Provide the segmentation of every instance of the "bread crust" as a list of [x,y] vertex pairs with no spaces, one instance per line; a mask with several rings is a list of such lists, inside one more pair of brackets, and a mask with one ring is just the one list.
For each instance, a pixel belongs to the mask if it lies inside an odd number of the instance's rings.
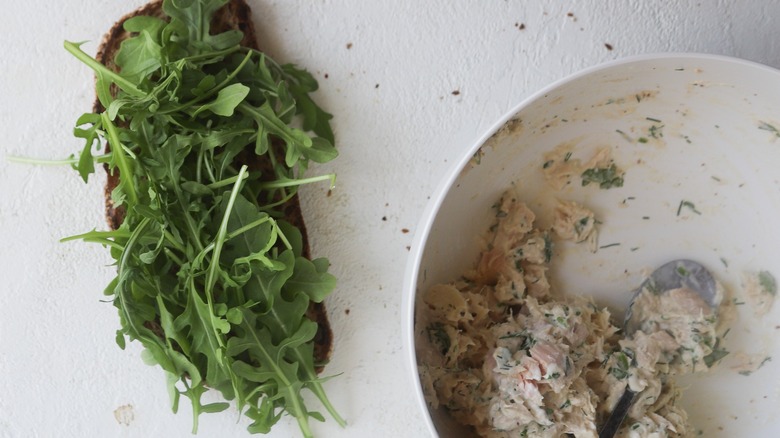
[[[110,69],[116,71],[120,70],[114,61],[115,56],[124,40],[133,36],[123,28],[125,21],[136,16],[151,16],[167,19],[162,7],[163,0],[154,0],[119,19],[104,36],[98,48],[95,59]],[[215,13],[211,26],[212,32],[218,33],[230,30],[239,30],[243,32],[241,45],[252,49],[259,50],[256,33],[251,17],[251,9],[244,0],[229,0],[227,4]],[[316,367],[317,372],[321,372],[330,355],[332,347],[332,333],[324,304],[311,302],[306,315],[319,326],[314,339],[314,352],[315,364],[324,364]],[[117,168],[112,172],[104,165],[107,176],[107,180],[104,193],[105,199],[105,214],[110,229],[117,229],[124,219],[125,211],[123,206],[115,206],[111,196],[112,191],[117,187],[120,178]],[[302,212],[298,196],[294,196],[291,200],[285,203],[282,207],[285,219],[301,231],[303,244],[302,255],[310,259],[310,247]],[[268,169],[272,164],[268,161],[249,153],[239,155],[238,159],[252,170]],[[95,114],[106,110],[96,97],[93,107]],[[271,175],[274,173],[262,171],[262,175]],[[106,153],[111,149],[106,144]]]

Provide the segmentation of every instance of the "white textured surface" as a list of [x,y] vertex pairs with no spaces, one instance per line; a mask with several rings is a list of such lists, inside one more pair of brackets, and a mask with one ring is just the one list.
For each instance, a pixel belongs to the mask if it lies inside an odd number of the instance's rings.
[[[598,1],[566,2],[561,0],[468,2],[404,0],[395,2],[250,0],[264,50],[281,61],[293,62],[312,70],[320,81],[319,102],[333,113],[341,157],[327,168],[339,173],[338,188],[328,198],[321,187],[307,189],[303,202],[316,255],[329,256],[341,286],[327,302],[336,338],[334,357],[326,372],[341,375],[327,383],[331,398],[351,425],[341,431],[331,422],[313,425],[319,436],[425,436],[424,423],[408,396],[409,384],[402,361],[399,312],[401,279],[412,234],[429,195],[451,164],[470,147],[472,141],[516,102],[550,82],[588,66],[627,55],[666,51],[692,51],[730,55],[780,67],[780,1]],[[0,273],[0,437],[55,436],[189,436],[190,414],[184,401],[178,415],[171,414],[161,371],[142,364],[136,345],[120,351],[113,342],[118,319],[112,306],[101,301],[101,292],[113,273],[103,248],[78,243],[58,244],[60,237],[103,226],[100,178],[85,186],[71,169],[12,165],[0,159]],[[115,20],[143,2],[90,0],[48,1],[8,2],[0,19],[0,113],[3,153],[41,157],[64,157],[80,146],[70,134],[74,120],[92,105],[91,73],[62,49],[63,39],[94,41],[84,48],[94,52],[96,42]],[[202,417],[200,436],[245,436],[245,421],[231,411]],[[286,418],[270,436],[296,436],[296,426]]]

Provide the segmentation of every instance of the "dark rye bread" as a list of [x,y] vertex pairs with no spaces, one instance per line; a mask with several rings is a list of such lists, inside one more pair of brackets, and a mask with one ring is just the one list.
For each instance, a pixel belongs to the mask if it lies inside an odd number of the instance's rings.
[[[211,26],[212,32],[217,33],[233,29],[243,31],[242,45],[259,51],[256,34],[251,17],[251,10],[244,0],[230,0],[227,4],[215,13]],[[136,16],[152,16],[166,18],[162,8],[162,0],[154,0],[121,18],[104,36],[96,55],[96,60],[116,72],[120,69],[114,62],[114,58],[122,42],[132,35],[123,29],[124,21]],[[332,343],[332,334],[324,304],[312,302],[307,313],[308,317],[319,325],[314,340],[315,363],[326,363],[330,355]],[[116,168],[113,175],[106,165],[107,181],[105,189],[106,215],[109,226],[113,229],[117,229],[123,221],[125,212],[123,206],[115,207],[110,195],[118,183],[120,177]],[[303,240],[303,256],[310,259],[310,248],[302,212],[297,195],[283,206],[284,218],[301,231]],[[261,170],[263,175],[272,173],[264,171],[270,168],[270,163],[251,153],[239,155],[239,160],[253,170]],[[93,109],[97,113],[104,111],[104,108],[96,98]],[[317,367],[317,371],[321,373],[322,367]]]

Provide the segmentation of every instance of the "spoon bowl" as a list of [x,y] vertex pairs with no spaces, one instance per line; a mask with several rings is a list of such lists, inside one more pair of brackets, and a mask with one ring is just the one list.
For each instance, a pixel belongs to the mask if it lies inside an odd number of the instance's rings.
[[[631,337],[642,325],[643,321],[634,311],[634,305],[638,297],[643,293],[663,294],[675,289],[686,288],[694,292],[709,306],[714,309],[719,305],[716,281],[707,269],[697,262],[685,259],[678,259],[666,263],[657,269],[634,291],[626,312],[624,323],[624,332],[626,337]],[[627,386],[625,391],[617,403],[615,408],[605,422],[599,434],[599,438],[612,438],[618,430],[633,403],[636,393]]]
[[719,303],[716,283],[710,272],[698,262],[685,259],[678,259],[666,263],[651,273],[633,293],[626,312],[623,326],[625,335],[630,337],[641,325],[641,321],[634,317],[633,307],[637,297],[646,290],[652,293],[661,294],[674,289],[685,288],[692,290],[711,307],[715,308]]

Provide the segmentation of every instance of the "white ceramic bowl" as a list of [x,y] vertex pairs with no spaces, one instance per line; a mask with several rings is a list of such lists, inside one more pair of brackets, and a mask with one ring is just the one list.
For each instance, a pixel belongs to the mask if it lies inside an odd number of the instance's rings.
[[[597,303],[621,312],[630,298],[628,292],[640,282],[644,270],[683,256],[705,263],[734,295],[729,299],[741,300],[741,274],[753,270],[766,270],[780,277],[780,133],[772,129],[780,126],[780,71],[742,60],[708,55],[666,54],[637,57],[597,66],[560,81],[525,100],[496,123],[452,169],[432,197],[417,230],[404,282],[404,338],[407,364],[415,384],[415,398],[426,417],[432,434],[448,437],[468,436],[440,412],[429,413],[420,390],[414,347],[414,310],[416,293],[440,282],[452,281],[473,264],[477,256],[476,236],[488,227],[492,218],[490,206],[513,184],[544,225],[544,211],[556,197],[585,203],[602,221],[598,245],[607,247],[592,253],[583,245],[562,249],[553,261],[552,283],[562,291],[593,296]],[[780,436],[780,316],[780,303],[768,315],[757,319],[749,306],[737,306],[739,315],[725,341],[730,353],[718,370],[690,378],[681,403],[705,437]],[[625,186],[608,190],[570,185],[559,193],[549,189],[541,172],[544,153],[565,142],[576,146],[577,153],[609,145],[617,163],[625,172]],[[775,357],[747,377],[732,369],[739,352],[756,359]],[[661,135],[649,136],[652,125],[662,125]],[[500,129],[509,123],[516,123],[515,129]],[[689,201],[697,210],[680,205]]]

